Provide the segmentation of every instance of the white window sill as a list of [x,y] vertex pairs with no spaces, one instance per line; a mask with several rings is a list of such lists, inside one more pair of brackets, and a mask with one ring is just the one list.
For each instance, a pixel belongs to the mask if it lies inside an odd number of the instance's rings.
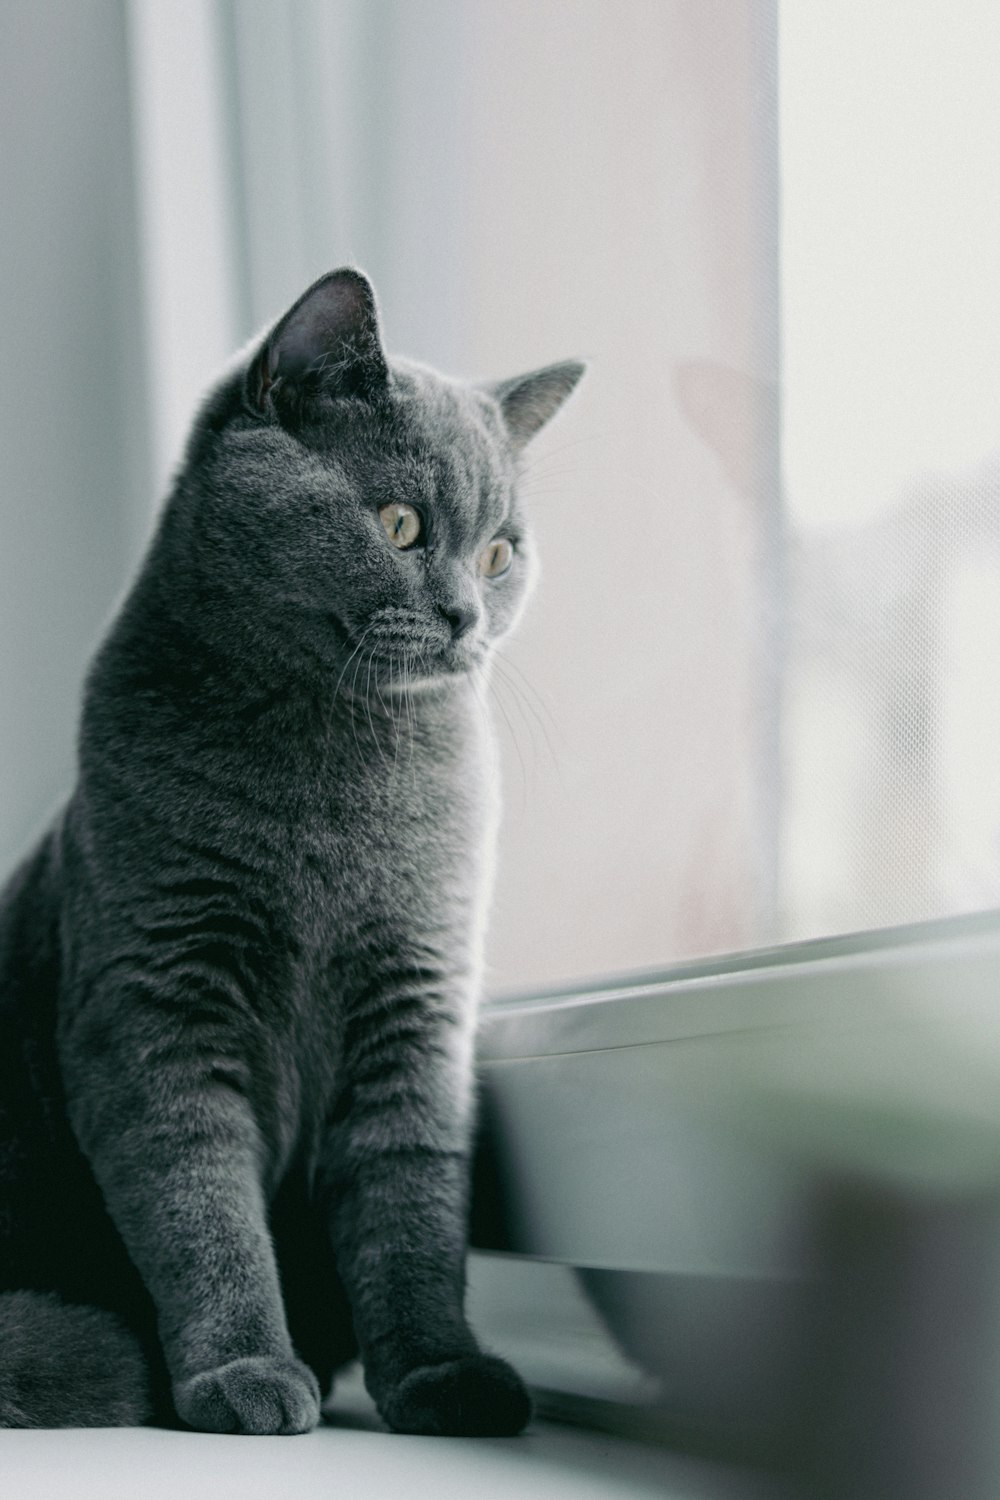
[[300,1500],[375,1500],[398,1496],[439,1500],[654,1500],[782,1500],[786,1492],[767,1480],[747,1477],[725,1467],[670,1455],[663,1448],[537,1421],[522,1438],[497,1440],[435,1439],[390,1435],[380,1429],[358,1381],[349,1379],[334,1403],[334,1423],[298,1438],[242,1438],[150,1429],[0,1431],[0,1465],[5,1492],[22,1500],[100,1500],[141,1495],[147,1500],[268,1500],[288,1495]]

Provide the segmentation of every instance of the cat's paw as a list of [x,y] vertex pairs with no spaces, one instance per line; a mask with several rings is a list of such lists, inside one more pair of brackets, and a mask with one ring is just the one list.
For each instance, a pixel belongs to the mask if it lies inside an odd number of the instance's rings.
[[304,1433],[315,1427],[319,1419],[320,1394],[316,1378],[306,1365],[291,1357],[254,1356],[241,1358],[176,1383],[173,1394],[178,1413],[184,1422],[196,1429],[206,1431],[266,1435]]
[[387,1424],[397,1432],[447,1436],[513,1436],[520,1432],[531,1418],[531,1403],[521,1379],[503,1360],[488,1355],[472,1355],[438,1365],[417,1367],[381,1400],[378,1407]]

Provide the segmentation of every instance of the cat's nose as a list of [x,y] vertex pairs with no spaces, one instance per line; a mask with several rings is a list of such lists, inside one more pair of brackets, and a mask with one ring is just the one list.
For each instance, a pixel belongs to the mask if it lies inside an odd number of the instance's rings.
[[477,616],[475,610],[456,605],[448,607],[441,606],[441,610],[451,629],[453,640],[457,641],[475,625]]

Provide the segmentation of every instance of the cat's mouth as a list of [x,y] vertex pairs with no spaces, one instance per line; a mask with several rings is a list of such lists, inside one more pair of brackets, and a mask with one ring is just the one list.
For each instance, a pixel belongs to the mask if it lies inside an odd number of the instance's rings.
[[371,653],[373,672],[377,673],[380,685],[386,682],[395,687],[404,686],[409,682],[452,677],[467,673],[482,663],[483,651],[460,643],[448,643],[435,649],[422,645],[402,646],[374,648]]
[[339,686],[344,686],[354,697],[370,697],[389,688],[395,690],[465,674],[482,664],[486,650],[481,642],[468,640],[444,640],[429,631],[373,624],[355,633],[334,612],[327,612],[327,618],[342,657]]

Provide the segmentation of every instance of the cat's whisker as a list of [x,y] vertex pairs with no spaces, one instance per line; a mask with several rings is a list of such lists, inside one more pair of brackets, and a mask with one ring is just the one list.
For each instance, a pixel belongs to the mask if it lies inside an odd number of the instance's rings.
[[363,660],[359,655],[355,663],[351,691],[351,721],[354,741],[360,759],[364,759],[364,751],[358,733],[358,710],[357,706],[358,696],[358,680]]
[[406,676],[406,699],[407,719],[410,739],[407,766],[414,792],[416,792],[416,775],[414,767],[414,755],[416,739],[415,708],[412,695],[412,665],[410,652],[406,652],[404,659],[404,669]]
[[374,622],[366,627],[343,667],[334,690],[334,698],[338,695],[346,673],[352,662],[362,648],[366,639],[376,627]]
[[543,477],[519,491],[519,498],[535,509],[540,505],[547,505],[551,501],[561,503],[569,499],[578,499],[580,492],[579,478],[578,474],[561,476],[557,475],[550,478]]
[[479,714],[486,732],[485,740],[489,750],[490,762],[490,783],[496,783],[500,773],[500,759],[497,741],[487,699],[489,688],[488,675],[475,673],[471,678],[473,693]]
[[610,440],[611,434],[591,429],[588,433],[571,438],[556,445],[548,445],[541,451],[533,454],[529,448],[527,455],[521,459],[520,470],[521,474],[527,474],[543,465],[553,458],[580,448],[604,443]]
[[378,731],[373,718],[371,687],[373,666],[375,659],[374,655],[371,651],[368,656],[365,691],[365,703],[369,727],[371,735],[387,773],[390,771],[389,763],[384,753]]
[[535,489],[531,489],[521,492],[520,496],[521,500],[529,505],[533,510],[537,511],[539,507],[548,507],[550,503],[562,503],[566,501],[579,499],[579,489],[578,485],[567,486],[562,489],[545,484]]
[[415,737],[414,709],[412,687],[412,667],[410,650],[404,647],[401,665],[403,688],[403,709],[408,740],[405,768],[406,773],[412,777]]
[[510,719],[494,684],[491,680],[489,685],[495,702],[504,720],[510,740],[517,755],[520,768],[521,780],[522,814],[526,806],[527,800],[527,773],[524,759],[518,739]]
[[523,687],[530,693],[537,707],[540,719],[544,717],[555,736],[565,745],[565,737],[549,706],[544,697],[514,660],[497,650],[493,655],[508,673],[511,671],[515,672]]
[[519,487],[518,494],[523,499],[529,496],[550,493],[560,493],[560,484],[565,490],[566,482],[571,481],[578,486],[579,482],[579,471],[559,471],[548,474],[533,476],[523,487]]
[[581,472],[579,465],[565,465],[558,467],[540,467],[531,471],[525,475],[518,485],[518,493],[523,494],[532,486],[536,487],[540,484],[546,484],[553,480],[571,477],[579,478]]
[[543,720],[518,684],[510,678],[501,679],[508,692],[512,693],[522,717],[528,724],[533,752],[537,757],[539,753],[536,748],[536,731],[540,738],[551,768],[561,777],[560,761]]
[[495,663],[498,687],[502,686],[511,694],[522,721],[527,727],[531,742],[533,753],[536,753],[536,729],[541,735],[554,768],[558,766],[558,761],[544,722],[517,682],[508,676],[500,663]]
[[[391,726],[395,726],[395,720],[392,709],[387,705],[382,693],[378,670],[376,668],[374,679],[375,691],[384,716]],[[390,661],[390,681],[391,679],[391,659]]]
[[[401,715],[398,704],[394,701],[392,692],[390,691],[388,704],[383,694],[376,674],[376,690],[383,713],[391,731],[393,748],[391,778],[394,785],[399,757],[399,748],[402,729]],[[396,680],[390,664],[389,677],[389,685],[390,689]]]
[[491,743],[493,739],[492,724],[486,711],[483,680],[478,673],[471,673],[469,679],[469,685],[477,710],[486,731],[486,742]]
[[[393,738],[394,743],[392,772],[392,781],[395,788],[402,726],[402,711],[405,711],[405,703],[401,712],[397,714],[393,709],[392,714]],[[390,671],[390,688],[395,689],[400,678]]]

